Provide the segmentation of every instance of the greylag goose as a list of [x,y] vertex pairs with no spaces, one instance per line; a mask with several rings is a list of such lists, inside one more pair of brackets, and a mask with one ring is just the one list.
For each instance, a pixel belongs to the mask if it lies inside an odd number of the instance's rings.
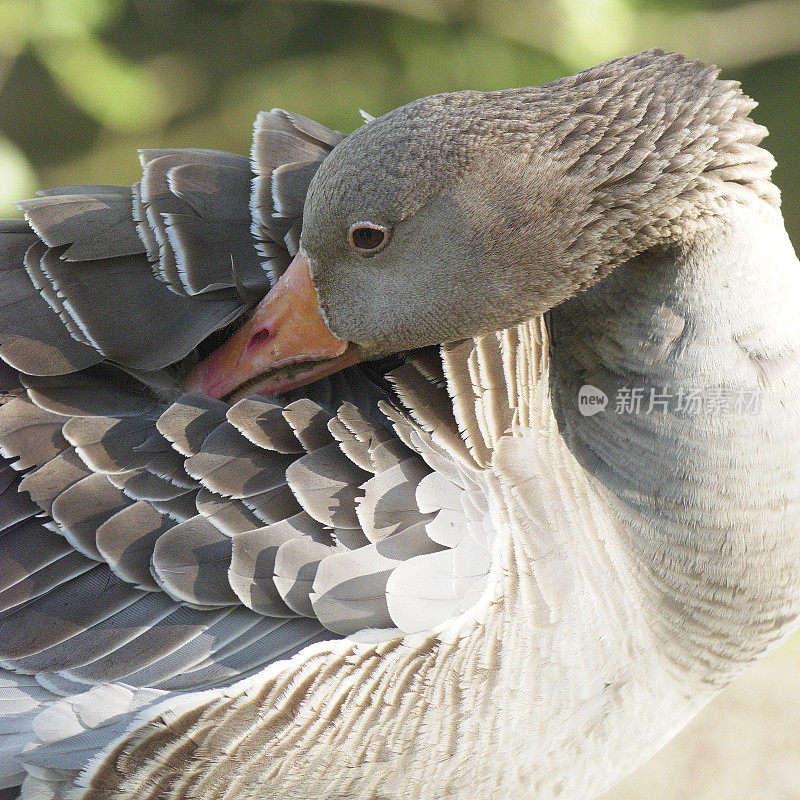
[[533,89],[445,94],[414,101],[343,136],[281,109],[258,116],[251,159],[211,150],[143,150],[143,178],[133,188],[71,185],[21,203],[26,218],[0,227],[0,354],[3,358],[0,640],[0,780],[30,798],[539,798],[593,798],[651,756],[745,666],[777,647],[797,626],[800,607],[800,269],[783,225],[769,154],[738,85],[679,55],[650,50]]

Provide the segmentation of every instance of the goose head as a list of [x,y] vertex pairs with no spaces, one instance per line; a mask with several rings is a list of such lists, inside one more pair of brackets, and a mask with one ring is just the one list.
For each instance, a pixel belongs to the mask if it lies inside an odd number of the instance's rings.
[[507,328],[546,311],[597,282],[615,266],[653,247],[686,244],[703,228],[717,223],[725,189],[724,167],[743,161],[739,149],[759,140],[764,131],[746,117],[753,104],[738,91],[738,84],[716,80],[717,72],[674,54],[653,51],[622,59],[541,87],[495,92],[459,92],[420,99],[368,123],[339,143],[314,175],[305,203],[300,249],[289,268],[234,337],[192,371],[187,385],[219,398],[249,392],[273,394],[307,383],[358,361]]

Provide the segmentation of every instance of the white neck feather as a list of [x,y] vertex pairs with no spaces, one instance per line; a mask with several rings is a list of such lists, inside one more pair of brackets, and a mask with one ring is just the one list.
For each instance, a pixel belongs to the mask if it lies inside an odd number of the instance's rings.
[[[498,602],[489,618],[502,637],[502,683],[520,691],[509,715],[524,718],[524,734],[509,716],[502,729],[555,748],[547,757],[537,755],[527,778],[545,797],[559,788],[538,776],[561,757],[571,763],[575,783],[562,784],[566,796],[587,796],[657,749],[743,667],[776,646],[795,628],[800,613],[800,269],[778,212],[766,203],[728,208],[725,226],[707,233],[688,250],[651,252],[619,268],[596,287],[551,311],[547,327],[541,319],[442,350],[457,423],[474,459],[497,479],[492,483],[501,535]],[[687,406],[686,411],[584,415],[578,411],[578,389],[586,383],[606,390],[612,412],[615,390],[643,388],[643,412],[654,388],[662,401],[672,396],[672,409],[681,390],[703,398],[702,407]],[[596,767],[614,741],[614,770]],[[570,708],[573,718],[565,722],[557,710]],[[742,414],[724,404],[746,403]]]
[[[566,444],[613,502],[627,549],[639,567],[639,580],[650,597],[654,627],[660,629],[670,659],[703,682],[725,683],[731,674],[782,639],[795,625],[800,602],[800,406],[800,269],[778,212],[767,204],[732,205],[725,215],[726,224],[683,251],[649,254],[619,268],[600,284],[552,312],[553,402]],[[577,393],[585,382],[603,389],[611,400],[608,414],[585,417],[578,412]],[[676,413],[646,412],[651,391],[677,405],[680,391],[702,397],[705,408]],[[642,387],[642,413],[612,413],[615,393]],[[713,398],[756,401],[745,413],[723,413]]]

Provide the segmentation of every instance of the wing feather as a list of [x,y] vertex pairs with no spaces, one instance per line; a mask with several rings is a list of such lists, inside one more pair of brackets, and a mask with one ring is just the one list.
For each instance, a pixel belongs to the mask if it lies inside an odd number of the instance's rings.
[[133,199],[131,188],[118,186],[93,187],[93,192],[74,193],[70,187],[63,187],[62,191],[50,190],[43,196],[17,203],[31,227],[42,241],[50,248],[66,247],[61,256],[68,261],[96,260],[143,253],[146,249],[139,235],[132,215]]
[[152,564],[153,574],[158,584],[174,598],[201,607],[212,607],[238,604],[239,600],[229,584],[227,576],[231,561],[232,546],[231,539],[200,514],[169,529],[159,536],[152,553]]
[[44,252],[44,247],[26,223],[0,222],[0,324],[0,356],[14,368],[30,374],[55,375],[85,368],[102,361],[102,355],[80,338],[76,339],[43,294],[36,287],[25,268],[26,260],[36,260],[36,254]]
[[[224,329],[265,292],[299,245],[304,201],[313,174],[342,136],[298,115],[276,110],[258,116],[251,159],[210,150],[143,150],[141,182],[131,187],[61,187],[23,205],[31,222],[0,224],[0,353],[10,366],[0,373],[0,530],[6,554],[0,578],[0,665],[33,673],[46,691],[76,696],[47,716],[33,717],[19,688],[9,720],[0,715],[0,749],[32,720],[40,724],[44,745],[29,759],[30,786],[56,797],[97,746],[121,734],[112,713],[92,715],[92,702],[132,710],[162,695],[93,691],[90,685],[120,682],[174,692],[225,686],[311,644],[375,628],[380,639],[440,627],[474,608],[486,591],[494,536],[482,473],[495,443],[510,423],[505,404],[525,363],[507,350],[520,342],[509,335],[420,351],[348,369],[276,399],[253,397],[230,403],[180,393],[185,371],[218,343]],[[0,762],[0,780],[18,780],[19,761]],[[24,734],[11,748],[26,746]]]

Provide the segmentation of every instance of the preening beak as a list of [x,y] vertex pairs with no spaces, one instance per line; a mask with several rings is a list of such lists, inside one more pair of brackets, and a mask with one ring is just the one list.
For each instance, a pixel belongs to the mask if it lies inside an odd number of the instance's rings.
[[324,321],[317,293],[310,276],[309,263],[304,252],[300,250],[285,272],[256,308],[246,323],[231,338],[191,370],[184,389],[220,398],[232,395],[231,399],[248,394],[278,394],[314,381],[361,360],[357,349],[334,335]]

